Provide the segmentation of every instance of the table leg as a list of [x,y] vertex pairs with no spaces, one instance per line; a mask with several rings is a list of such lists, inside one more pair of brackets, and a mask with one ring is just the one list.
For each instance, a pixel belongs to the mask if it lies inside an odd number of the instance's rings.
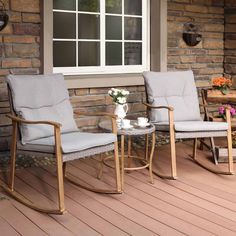
[[155,142],[156,138],[155,133],[154,131],[152,134],[152,144],[151,151],[149,159],[149,169],[150,179],[152,184],[154,183],[152,169],[152,164],[153,156],[155,148]]
[[121,188],[123,192],[124,190],[124,140],[125,136],[123,135],[121,135]]
[[149,146],[149,136],[147,133],[145,136],[146,147],[145,145],[145,160],[148,160]]
[[131,168],[132,162],[131,150],[132,146],[132,139],[130,135],[128,138],[128,168]]

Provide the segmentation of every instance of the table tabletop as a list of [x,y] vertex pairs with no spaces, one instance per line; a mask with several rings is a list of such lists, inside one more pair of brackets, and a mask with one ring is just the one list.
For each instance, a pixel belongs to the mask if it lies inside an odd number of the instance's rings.
[[[141,127],[136,124],[137,121],[135,120],[131,120],[130,124],[133,126],[130,128],[117,128],[117,134],[120,135],[129,135],[131,136],[149,134],[154,132],[155,131],[155,127],[154,125],[150,123],[149,125],[145,127]],[[110,131],[112,130],[112,125],[110,120],[105,120],[99,123],[99,127],[105,130]]]

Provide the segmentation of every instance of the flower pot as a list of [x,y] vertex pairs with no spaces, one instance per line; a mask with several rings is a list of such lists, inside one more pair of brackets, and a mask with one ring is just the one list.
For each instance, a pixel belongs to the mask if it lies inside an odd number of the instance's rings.
[[202,39],[202,35],[198,33],[192,32],[186,32],[184,33],[183,34],[183,38],[185,42],[188,46],[195,46],[200,43]]

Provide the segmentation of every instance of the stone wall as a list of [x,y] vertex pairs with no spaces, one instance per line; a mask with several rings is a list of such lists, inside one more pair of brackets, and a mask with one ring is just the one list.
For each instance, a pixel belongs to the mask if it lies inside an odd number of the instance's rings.
[[23,73],[32,74],[39,73],[40,63],[40,45],[39,47],[40,39],[40,13],[39,0],[4,0],[5,5],[9,16],[9,22],[5,29],[0,32],[0,53],[1,57],[0,64],[1,62],[0,71],[0,150],[3,150],[9,147],[9,139],[11,131],[10,121],[6,117],[6,115],[9,111],[9,106],[7,90],[4,80],[5,75],[12,73],[17,73],[15,74]]
[[[109,112],[113,113],[115,108],[112,102],[112,98],[108,95],[109,88],[88,88],[86,89],[76,89],[70,90],[71,101],[74,111],[93,112]],[[130,93],[128,99],[128,118],[136,117],[145,114],[145,108],[142,102],[145,98],[144,86],[130,86],[122,89],[127,89]],[[78,127],[84,129],[88,129],[96,127],[101,117],[93,117],[88,119],[88,117],[81,117],[75,116]]]
[[234,0],[225,0],[225,59],[224,70],[225,68],[225,73],[231,76],[234,82],[234,86],[236,87],[236,1]]
[[[198,81],[205,85],[213,76],[222,75],[224,71],[223,63],[224,61],[224,0],[168,0],[168,70],[181,70],[192,69]],[[4,76],[11,72],[17,74],[21,73],[34,74],[40,72],[40,12],[39,0],[4,0],[10,17],[10,21],[6,28],[0,32],[0,53],[1,57],[0,78],[0,151],[9,148],[9,141],[11,133],[11,127],[9,121],[5,116],[9,111],[9,106],[6,86],[3,80]],[[86,89],[73,89],[69,91],[74,110],[87,111],[114,111],[111,99],[107,94],[108,88],[88,88]],[[232,4],[236,5],[234,0],[225,0],[227,4],[225,11],[226,15],[225,51],[226,55],[225,60],[225,72],[236,75],[235,66],[236,62],[235,29],[235,16],[233,16]],[[143,114],[145,109],[141,102],[145,97],[143,86],[126,87],[131,93],[129,100],[129,115],[136,115]],[[193,22],[197,24],[203,37],[202,43],[194,47],[187,46],[182,39],[183,25],[187,22]],[[87,128],[93,127],[98,121],[97,117],[90,119],[76,117],[78,127]]]
[[[222,75],[223,71],[224,51],[224,0],[168,0],[168,70],[180,70],[193,69],[196,79],[204,82],[209,80],[215,76]],[[191,22],[197,25],[202,36],[202,41],[196,46],[192,47],[186,45],[182,38],[182,34],[184,29],[184,23]]]

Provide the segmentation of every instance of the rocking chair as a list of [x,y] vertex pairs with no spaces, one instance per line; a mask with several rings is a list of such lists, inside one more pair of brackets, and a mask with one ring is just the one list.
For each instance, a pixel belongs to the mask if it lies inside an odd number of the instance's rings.
[[[144,103],[147,107],[150,120],[156,127],[156,131],[161,131],[170,135],[171,157],[171,176],[166,176],[160,173],[156,172],[157,175],[164,178],[177,179],[175,139],[194,139],[193,158],[199,165],[212,172],[219,174],[232,175],[233,171],[232,144],[231,129],[231,121],[229,109],[226,106],[226,122],[215,122],[203,121],[200,115],[199,103],[194,78],[193,71],[182,71],[180,72],[145,72],[143,73],[145,84],[148,103]],[[228,147],[228,171],[219,171],[209,167],[197,159],[196,153],[197,149],[197,138],[211,138],[213,137],[227,137]]]
[[[3,184],[4,189],[13,197],[25,205],[41,212],[55,214],[61,214],[65,211],[64,196],[64,179],[84,188],[99,193],[121,193],[120,167],[119,163],[118,152],[116,122],[116,116],[106,113],[101,113],[91,114],[81,113],[81,115],[109,116],[112,120],[113,128],[113,133],[95,133],[81,132],[77,127],[73,115],[73,110],[69,100],[69,95],[65,85],[63,74],[53,74],[51,75],[8,75],[7,80],[12,114],[7,116],[12,120],[13,129],[12,133],[11,156],[10,172],[8,185]],[[56,159],[58,187],[58,209],[53,209],[37,206],[25,198],[14,190],[15,164],[17,151],[35,153],[52,154]],[[66,171],[66,162],[73,160],[88,157],[96,154],[100,154],[109,151],[114,151],[114,155],[116,178],[116,187],[113,189],[101,189],[84,186],[72,179]]]

